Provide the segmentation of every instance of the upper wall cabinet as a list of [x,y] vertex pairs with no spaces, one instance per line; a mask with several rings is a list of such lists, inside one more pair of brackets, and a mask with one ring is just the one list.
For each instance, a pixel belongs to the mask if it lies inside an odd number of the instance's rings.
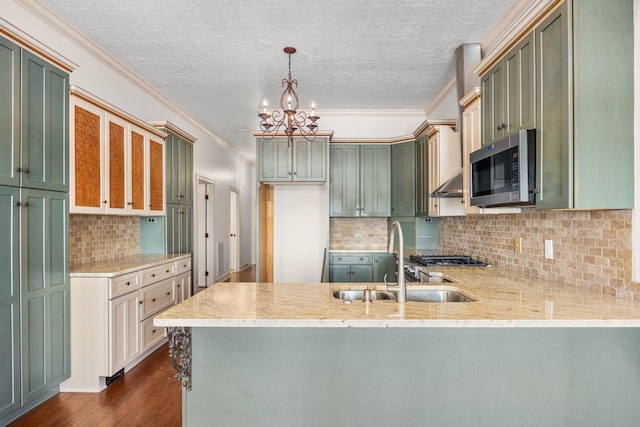
[[68,149],[68,74],[6,39],[0,37],[0,138],[0,185],[21,186],[27,188],[60,191],[68,191],[69,186]]
[[[446,181],[458,173],[461,167],[461,143],[459,133],[453,130],[454,123],[448,124],[434,124],[429,126],[426,131],[428,142],[428,175],[429,179],[428,186],[428,193],[429,195]],[[432,217],[445,216],[454,216],[463,215],[463,202],[461,198],[436,198],[429,196],[428,201],[428,216]]]
[[390,195],[391,177],[391,151],[389,145],[331,144],[330,177],[330,217],[389,217],[391,213],[391,199]]
[[426,132],[420,134],[416,140],[415,151],[415,216],[422,217],[429,216],[429,160],[428,137]]
[[314,141],[308,141],[303,138],[294,138],[293,143],[289,144],[288,139],[283,137],[269,138],[256,138],[256,143],[258,147],[258,161],[259,181],[280,183],[293,182],[326,182],[327,170],[327,153],[329,140],[329,136],[317,136]]
[[164,133],[131,116],[78,88],[73,88],[71,100],[71,125],[72,131],[70,140],[71,160],[71,213],[90,213],[136,215],[164,215]]
[[413,217],[415,213],[415,140],[403,143],[395,144],[391,146],[391,210],[392,216],[407,217]]
[[530,129],[535,127],[535,111],[534,44],[533,31],[526,36],[488,71],[481,79],[483,116],[483,145],[489,144],[505,136],[522,129]]
[[539,171],[536,186],[538,192],[536,207],[544,208],[632,208],[634,185],[624,185],[634,181],[634,148],[633,89],[634,85],[633,24],[633,0],[603,2],[595,0],[582,0],[563,3],[535,28],[537,87],[537,160]]

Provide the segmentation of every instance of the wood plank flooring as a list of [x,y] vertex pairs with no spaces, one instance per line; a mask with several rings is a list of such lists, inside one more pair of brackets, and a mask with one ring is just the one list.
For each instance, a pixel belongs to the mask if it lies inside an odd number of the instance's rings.
[[[105,427],[110,426],[160,426],[165,427],[180,426],[182,418],[182,390],[180,381],[175,378],[175,371],[170,364],[168,356],[168,346],[164,345],[100,393],[73,393],[63,392],[59,393],[27,413],[9,425],[10,427],[55,426]],[[226,281],[235,282],[255,282],[255,265],[234,274]]]

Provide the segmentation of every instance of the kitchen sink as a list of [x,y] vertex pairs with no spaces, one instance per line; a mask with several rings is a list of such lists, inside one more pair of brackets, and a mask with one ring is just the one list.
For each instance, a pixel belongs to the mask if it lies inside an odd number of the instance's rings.
[[[450,286],[422,286],[419,288],[413,288],[409,287],[407,290],[407,301],[424,302],[473,302],[478,300],[458,287]],[[333,293],[334,297],[342,300],[346,302],[357,301],[363,301],[365,297],[365,289],[336,289]],[[387,300],[396,301],[396,292],[376,289],[370,289],[371,301],[382,300]]]
[[[363,301],[365,292],[364,290],[335,290],[333,294],[335,298],[341,299],[344,301]],[[384,290],[371,290],[371,301],[380,300],[396,300],[396,296],[393,292]]]

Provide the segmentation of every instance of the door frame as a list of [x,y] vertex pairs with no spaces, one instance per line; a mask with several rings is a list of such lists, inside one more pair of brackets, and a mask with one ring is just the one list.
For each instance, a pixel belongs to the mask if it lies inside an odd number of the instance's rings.
[[[218,273],[216,270],[216,256],[214,219],[215,195],[215,180],[196,174],[195,220],[194,223],[195,245],[194,243],[193,275],[195,283],[194,289],[208,287],[214,283]],[[207,232],[209,237],[204,237]],[[208,271],[208,275],[204,274]]]
[[240,269],[240,219],[240,191],[234,187],[229,187],[229,266],[229,272],[238,272]]

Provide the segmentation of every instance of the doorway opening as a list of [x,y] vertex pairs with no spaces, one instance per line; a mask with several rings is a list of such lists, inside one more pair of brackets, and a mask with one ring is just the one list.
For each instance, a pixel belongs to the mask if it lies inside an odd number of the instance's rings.
[[214,271],[216,265],[214,261],[216,256],[214,242],[214,209],[215,181],[198,175],[197,180],[196,211],[196,246],[194,264],[195,277],[197,288],[204,288],[213,284],[218,272]]
[[230,197],[229,204],[230,208],[229,215],[229,263],[230,273],[239,271],[239,224],[240,220],[239,215],[239,191],[234,188],[230,188]]

